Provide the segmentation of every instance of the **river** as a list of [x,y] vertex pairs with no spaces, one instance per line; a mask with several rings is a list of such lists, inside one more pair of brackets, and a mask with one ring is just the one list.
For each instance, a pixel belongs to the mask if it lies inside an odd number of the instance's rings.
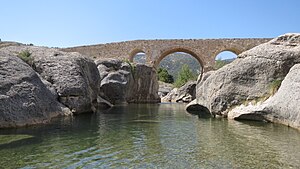
[[133,104],[126,106],[118,106],[106,111],[93,114],[78,115],[71,118],[62,118],[56,119],[50,124],[17,129],[0,129],[0,168],[22,168],[26,169],[35,168],[150,168],[300,168],[300,132],[296,130],[282,125],[258,122],[241,122],[218,118],[202,118],[186,113],[183,104]]

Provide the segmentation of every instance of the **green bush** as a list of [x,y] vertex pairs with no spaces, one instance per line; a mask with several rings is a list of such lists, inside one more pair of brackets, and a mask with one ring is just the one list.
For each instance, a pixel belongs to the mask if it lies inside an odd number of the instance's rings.
[[166,83],[173,83],[174,81],[174,80],[173,76],[169,74],[167,70],[164,68],[159,68],[157,72],[158,76],[158,80]]
[[192,80],[196,80],[197,78],[197,76],[192,72],[187,64],[184,64],[181,69],[179,73],[178,72],[178,76],[174,84],[175,87],[180,87],[187,83],[188,81]]
[[227,64],[228,64],[226,61],[219,59],[215,61],[214,69],[217,70],[221,68]]
[[135,64],[129,61],[131,60],[127,59],[124,59],[123,61],[129,64],[131,71],[131,72],[133,76],[134,79],[134,75],[136,70],[136,65],[133,65]]
[[29,50],[25,50],[21,52],[18,54],[19,59],[20,58],[25,62],[31,66],[33,65],[33,60],[34,60],[32,56],[31,57],[32,52],[31,54]]

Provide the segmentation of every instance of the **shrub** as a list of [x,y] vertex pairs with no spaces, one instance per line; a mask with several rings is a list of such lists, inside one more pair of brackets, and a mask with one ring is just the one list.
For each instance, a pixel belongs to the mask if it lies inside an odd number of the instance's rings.
[[129,61],[131,60],[125,59],[123,61],[129,64],[131,71],[131,72],[133,76],[134,79],[134,74],[136,70],[136,66],[134,65],[135,64]]
[[32,56],[31,55],[30,51],[29,50],[25,50],[21,52],[18,54],[18,57],[31,66],[33,66],[33,60],[34,60]]
[[164,68],[159,68],[157,72],[158,76],[158,80],[166,83],[173,83],[174,81],[174,80],[173,76],[169,74],[167,70]]
[[187,64],[184,64],[181,69],[179,73],[178,72],[178,76],[174,84],[175,87],[180,87],[187,83],[188,81],[192,80],[196,80],[197,78],[197,76],[192,72]]
[[274,95],[278,90],[281,85],[282,81],[281,79],[277,79],[273,81],[269,84],[269,90],[271,95]]
[[227,64],[228,64],[226,61],[219,59],[217,60],[216,61],[214,67],[215,70],[217,70],[221,68]]

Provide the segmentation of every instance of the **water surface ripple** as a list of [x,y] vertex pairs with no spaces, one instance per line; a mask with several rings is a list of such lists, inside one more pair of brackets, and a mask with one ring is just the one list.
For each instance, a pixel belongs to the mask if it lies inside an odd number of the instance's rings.
[[[157,104],[152,105],[142,104],[132,105],[115,107],[107,111],[91,114],[81,115],[64,119],[56,119],[52,124],[19,129],[0,130],[0,152],[0,168],[66,168],[70,169],[77,168],[300,168],[300,132],[282,125],[256,122],[240,122],[223,119],[199,118],[186,113],[182,104]],[[7,142],[3,139],[6,134],[17,139]]]

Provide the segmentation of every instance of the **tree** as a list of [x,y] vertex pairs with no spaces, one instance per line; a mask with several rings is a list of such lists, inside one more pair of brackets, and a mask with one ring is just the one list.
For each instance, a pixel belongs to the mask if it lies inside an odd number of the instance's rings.
[[158,80],[166,83],[173,83],[174,81],[173,76],[169,74],[167,70],[164,68],[159,68],[157,74],[158,72]]
[[219,59],[215,61],[214,69],[217,70],[221,68],[227,64],[228,64],[226,61]]
[[195,74],[192,73],[194,72],[192,72],[187,64],[184,64],[181,69],[179,73],[178,72],[178,76],[174,84],[176,88],[177,87],[180,87],[184,85],[186,83],[191,80],[195,80],[197,78]]

